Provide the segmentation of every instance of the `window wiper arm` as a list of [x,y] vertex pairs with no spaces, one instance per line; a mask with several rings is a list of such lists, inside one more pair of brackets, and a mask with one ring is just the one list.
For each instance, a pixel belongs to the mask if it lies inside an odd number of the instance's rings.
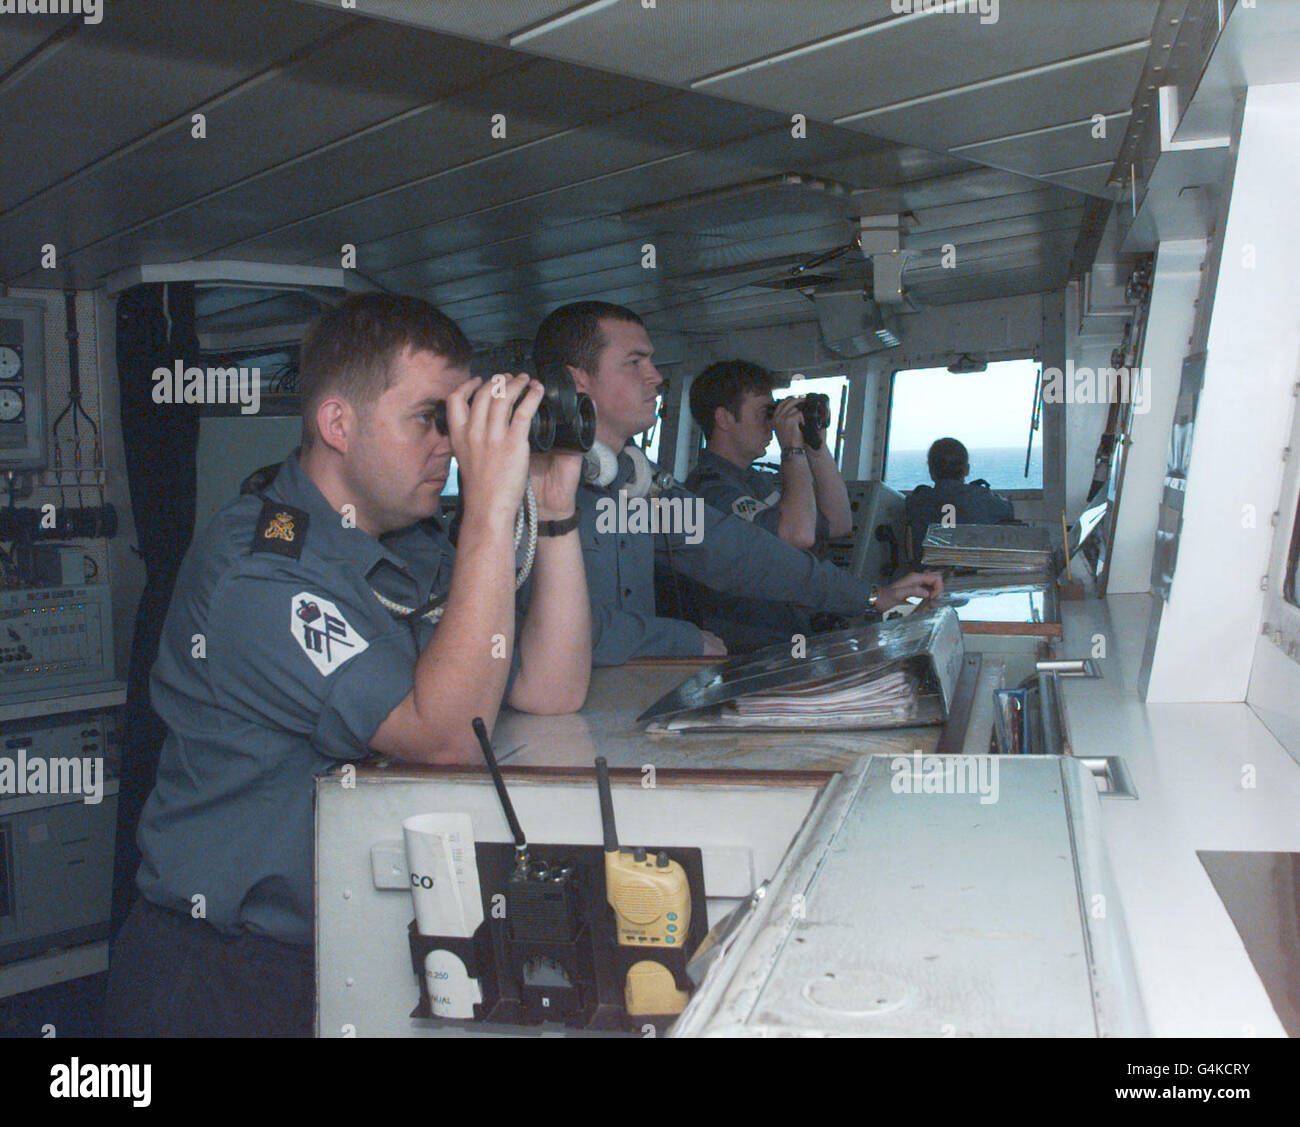
[[1024,477],[1028,478],[1031,459],[1034,436],[1040,426],[1041,412],[1042,369],[1041,364],[1037,373],[1031,414],[1030,428],[1025,461]]

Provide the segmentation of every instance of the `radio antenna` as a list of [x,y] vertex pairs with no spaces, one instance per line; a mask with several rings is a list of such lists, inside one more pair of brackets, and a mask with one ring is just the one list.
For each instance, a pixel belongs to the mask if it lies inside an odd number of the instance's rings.
[[472,726],[486,761],[515,842],[517,869],[525,869],[528,864],[528,843],[516,815],[492,748],[485,724],[480,716],[472,719]]
[[619,850],[607,763],[605,757],[596,757],[595,762],[604,841],[604,849],[606,853],[615,853]]

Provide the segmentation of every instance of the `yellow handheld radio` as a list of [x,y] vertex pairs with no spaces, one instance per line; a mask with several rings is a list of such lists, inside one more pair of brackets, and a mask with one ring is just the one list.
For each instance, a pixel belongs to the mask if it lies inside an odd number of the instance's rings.
[[604,838],[606,898],[615,913],[618,944],[651,947],[681,947],[689,932],[691,908],[689,886],[684,869],[663,851],[651,857],[643,847],[628,851],[620,850],[617,838],[607,764],[603,756],[595,759]]
[[[683,946],[689,931],[691,907],[689,886],[683,867],[662,851],[652,859],[643,847],[624,852],[618,845],[607,764],[602,756],[595,760],[602,819],[607,900],[615,914],[617,940],[620,945],[669,948]],[[678,989],[669,968],[652,960],[643,960],[630,967],[625,984],[625,1005],[629,1014],[661,1015],[681,1013],[690,997],[687,992]]]

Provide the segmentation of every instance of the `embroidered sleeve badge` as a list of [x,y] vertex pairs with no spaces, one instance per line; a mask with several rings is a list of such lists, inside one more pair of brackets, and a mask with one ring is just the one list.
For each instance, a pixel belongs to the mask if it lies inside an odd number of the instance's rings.
[[294,638],[321,674],[328,676],[348,661],[368,648],[368,643],[348,622],[335,604],[318,596],[303,591],[293,596],[291,607],[290,630]]

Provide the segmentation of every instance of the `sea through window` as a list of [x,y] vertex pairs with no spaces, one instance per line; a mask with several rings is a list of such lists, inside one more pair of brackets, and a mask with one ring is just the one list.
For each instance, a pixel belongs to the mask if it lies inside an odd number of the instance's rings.
[[1030,437],[1031,419],[1039,421],[1034,412],[1035,390],[1040,366],[1035,360],[1027,359],[989,363],[984,371],[955,373],[946,368],[907,369],[896,372],[893,377],[883,480],[894,489],[907,490],[931,482],[925,456],[931,443],[942,437],[955,437],[968,448],[970,459],[969,480],[985,479],[994,490],[1042,490],[1042,425]]

